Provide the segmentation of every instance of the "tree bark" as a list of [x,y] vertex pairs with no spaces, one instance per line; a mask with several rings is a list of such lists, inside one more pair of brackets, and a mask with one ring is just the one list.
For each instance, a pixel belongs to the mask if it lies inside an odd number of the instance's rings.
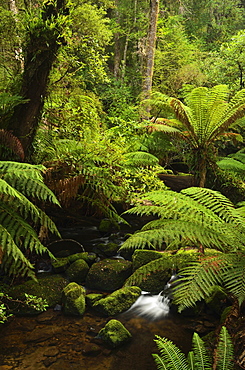
[[154,65],[155,49],[156,41],[157,25],[159,10],[159,0],[151,0],[150,3],[150,17],[149,21],[148,38],[147,44],[146,59],[146,64],[145,77],[143,83],[143,96],[144,98],[148,98],[151,90],[152,88],[152,81]]
[[[43,28],[33,29],[29,35],[29,39],[24,52],[25,58],[22,87],[21,88],[20,94],[23,98],[28,100],[28,102],[17,106],[14,113],[8,128],[12,133],[20,139],[27,157],[31,155],[33,151],[32,145],[38,126],[40,116],[43,108],[44,100],[47,90],[48,78],[58,50],[60,46],[60,35],[56,28],[45,28],[45,22]],[[42,15],[44,20],[56,19],[60,13],[64,11],[65,0],[57,0],[57,4],[56,7],[47,5],[43,9]]]

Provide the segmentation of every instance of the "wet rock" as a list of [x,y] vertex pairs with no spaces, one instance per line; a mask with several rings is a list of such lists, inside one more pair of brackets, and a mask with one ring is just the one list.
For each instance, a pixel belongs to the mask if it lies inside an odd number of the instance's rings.
[[119,248],[118,244],[112,242],[106,243],[101,243],[95,246],[94,251],[100,255],[101,254],[107,257],[111,257],[117,254]]
[[59,349],[55,347],[52,347],[45,349],[43,353],[44,356],[50,357],[54,357],[58,355],[59,353]]
[[134,286],[131,287],[125,287],[115,291],[113,293],[106,297],[101,299],[94,303],[93,308],[104,315],[109,316],[117,315],[118,314],[124,312],[130,308],[140,295],[142,290],[138,287]]
[[88,273],[86,280],[86,286],[92,289],[106,291],[113,291],[122,287],[126,279],[131,275],[132,271],[132,262],[123,260],[111,259],[106,259],[99,262],[93,264]]
[[90,266],[95,262],[97,257],[95,253],[81,252],[83,253],[78,253],[70,255],[68,258],[69,262],[72,263],[79,259],[82,259]]
[[113,319],[108,322],[103,329],[100,330],[99,335],[106,344],[113,348],[117,347],[127,342],[131,339],[131,335],[129,331],[128,331],[120,321],[116,320]]
[[73,282],[69,284],[63,289],[63,294],[62,299],[64,306],[64,313],[67,315],[83,316],[85,309],[86,305],[85,300],[86,289],[74,282]]
[[47,357],[44,361],[43,359],[43,364],[47,367],[48,367],[54,363],[56,362],[56,358],[54,357]]
[[[149,250],[144,250],[140,249],[142,250],[135,250],[132,257],[133,267],[133,271],[137,270],[140,267],[152,261],[160,258],[163,257],[163,253],[161,252]],[[168,256],[172,255],[168,252],[164,252],[164,255]]]
[[65,271],[68,267],[70,264],[70,262],[68,258],[57,258],[56,260],[52,261],[52,266],[55,273],[61,273]]
[[86,343],[83,348],[82,351],[84,355],[89,356],[96,356],[101,353],[101,348],[97,345],[94,343]]
[[44,324],[51,323],[53,321],[55,316],[56,316],[55,312],[54,312],[50,310],[49,310],[45,312],[44,312],[37,317],[36,321],[39,323],[46,323]]
[[96,302],[104,297],[104,295],[103,294],[95,293],[91,293],[86,295],[86,302],[90,308],[91,307],[94,305],[95,301]]
[[62,331],[62,329],[63,328],[59,327],[48,326],[43,328],[38,328],[33,331],[34,332],[29,333],[25,340],[23,341],[26,343],[31,342],[35,342],[37,343],[45,341],[51,338]]
[[[22,284],[16,285],[10,288],[6,293],[11,297],[16,300],[25,301],[25,293],[38,297],[40,297],[46,300],[49,307],[54,307],[56,304],[61,302],[62,292],[63,288],[69,283],[65,278],[60,275],[50,275],[48,276],[40,276],[37,281],[29,280]],[[13,302],[9,302],[10,309],[16,314],[28,314],[39,314],[40,311],[22,304]]]
[[69,280],[76,283],[81,284],[84,282],[86,277],[89,270],[89,267],[87,263],[82,259],[78,259],[69,266],[66,271],[66,274]]

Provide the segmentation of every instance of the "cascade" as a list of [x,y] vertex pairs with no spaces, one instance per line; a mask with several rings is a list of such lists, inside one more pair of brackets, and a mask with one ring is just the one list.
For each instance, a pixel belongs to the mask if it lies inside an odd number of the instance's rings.
[[168,315],[170,310],[170,305],[172,297],[171,290],[176,285],[175,281],[180,277],[174,273],[173,274],[170,279],[166,284],[163,290],[158,294],[152,294],[149,292],[142,291],[141,295],[136,301],[130,308],[127,312],[139,316],[143,317],[151,321],[159,320]]

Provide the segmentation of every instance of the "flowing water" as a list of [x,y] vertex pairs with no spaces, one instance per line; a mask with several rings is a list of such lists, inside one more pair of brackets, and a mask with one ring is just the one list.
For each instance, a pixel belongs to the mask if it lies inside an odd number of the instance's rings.
[[[0,370],[42,370],[47,369],[56,370],[65,370],[70,369],[79,370],[83,369],[94,370],[152,370],[157,369],[151,354],[158,352],[154,341],[155,335],[166,337],[173,341],[185,354],[190,350],[193,331],[199,327],[207,331],[213,330],[210,318],[204,318],[202,323],[191,316],[187,317],[173,312],[169,304],[169,300],[162,291],[159,295],[152,295],[147,292],[142,292],[142,294],[131,308],[126,312],[115,317],[122,322],[132,335],[132,340],[118,349],[110,349],[100,341],[97,336],[99,331],[111,318],[101,317],[89,309],[82,318],[64,316],[62,312],[51,309],[35,317],[14,317],[0,327]],[[63,232],[63,238],[73,238],[84,245],[86,250],[91,250],[93,246],[101,240],[96,228],[90,227],[81,229],[76,233],[74,229],[68,233]],[[106,243],[106,236],[102,239]]]

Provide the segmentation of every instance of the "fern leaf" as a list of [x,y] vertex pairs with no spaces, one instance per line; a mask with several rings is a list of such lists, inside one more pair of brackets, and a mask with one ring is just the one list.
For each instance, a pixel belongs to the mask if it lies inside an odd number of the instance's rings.
[[[156,336],[156,337],[155,341],[160,352],[160,356],[156,355],[153,355],[154,358],[157,364],[159,370],[165,369],[170,370],[189,370],[189,367],[186,360],[185,356],[175,344],[171,341],[166,338],[161,338],[160,336]],[[161,367],[162,365],[163,363],[165,367]]]
[[238,299],[239,305],[240,305],[244,302],[245,298],[245,256],[243,255],[237,254],[239,255],[228,255],[227,258],[229,263],[230,261],[230,268],[223,272],[223,279],[225,287]]
[[195,370],[195,364],[194,355],[193,351],[191,351],[188,353],[187,360],[190,367],[190,370]]
[[123,159],[126,165],[131,166],[153,166],[159,163],[159,162],[158,158],[151,154],[146,152],[132,152],[130,153],[124,154]]
[[197,370],[212,370],[211,362],[209,356],[207,355],[207,351],[204,345],[204,343],[201,339],[197,333],[194,333],[193,338],[193,345],[194,361],[195,365],[194,369]]
[[191,263],[188,267],[180,271],[182,278],[178,279],[179,283],[177,288],[173,290],[174,298],[174,302],[179,305],[179,313],[185,308],[194,306],[196,302],[208,296],[213,286],[221,283],[222,279],[222,275],[224,271],[228,268],[226,259],[220,255],[215,257],[205,258],[200,262],[195,262]]
[[215,357],[217,362],[217,370],[230,370],[234,369],[233,354],[233,346],[230,335],[229,334],[225,326],[222,326],[219,337],[219,340],[217,348]]

